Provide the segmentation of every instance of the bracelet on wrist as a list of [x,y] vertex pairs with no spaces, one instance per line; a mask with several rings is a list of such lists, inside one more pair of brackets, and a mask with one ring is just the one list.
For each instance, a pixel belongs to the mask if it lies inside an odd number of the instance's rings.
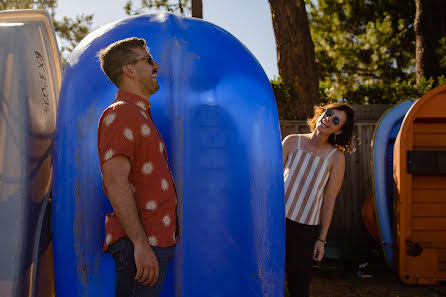
[[323,240],[319,238],[317,240],[321,242],[325,245],[327,242],[326,240]]

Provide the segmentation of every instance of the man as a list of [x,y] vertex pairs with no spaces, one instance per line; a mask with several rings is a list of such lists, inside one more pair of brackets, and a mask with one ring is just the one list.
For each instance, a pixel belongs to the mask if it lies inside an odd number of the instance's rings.
[[150,113],[149,97],[158,90],[157,73],[159,66],[152,58],[148,51],[145,40],[133,37],[115,42],[98,53],[103,71],[118,88],[116,99],[102,114],[98,126],[98,147],[104,190],[112,205],[114,212],[106,215],[105,222],[106,237],[103,251],[110,253],[116,261],[116,297],[143,296],[158,296],[170,261],[175,251],[177,223],[175,185],[169,167],[164,142],[153,122]]

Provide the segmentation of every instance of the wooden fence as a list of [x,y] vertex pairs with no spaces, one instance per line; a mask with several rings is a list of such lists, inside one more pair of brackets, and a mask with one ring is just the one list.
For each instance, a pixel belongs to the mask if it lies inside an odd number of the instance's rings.
[[[356,134],[359,139],[360,144],[355,152],[346,155],[346,170],[343,184],[337,198],[333,217],[327,240],[329,249],[331,242],[332,250],[326,251],[333,257],[356,259],[366,252],[370,249],[376,246],[367,231],[361,215],[361,211],[365,201],[372,191],[371,166],[371,143],[375,127],[378,120],[382,113],[390,107],[387,105],[366,105],[362,106],[353,106],[356,112],[357,121],[356,126]],[[289,134],[310,132],[305,121],[281,121],[281,130],[283,138]],[[337,247],[333,248],[333,242]]]

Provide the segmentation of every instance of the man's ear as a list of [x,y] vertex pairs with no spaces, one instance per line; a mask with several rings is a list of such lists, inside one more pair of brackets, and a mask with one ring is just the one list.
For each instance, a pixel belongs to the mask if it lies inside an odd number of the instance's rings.
[[133,68],[129,65],[125,65],[124,67],[123,65],[122,71],[124,74],[125,75],[131,78],[135,78],[135,72]]

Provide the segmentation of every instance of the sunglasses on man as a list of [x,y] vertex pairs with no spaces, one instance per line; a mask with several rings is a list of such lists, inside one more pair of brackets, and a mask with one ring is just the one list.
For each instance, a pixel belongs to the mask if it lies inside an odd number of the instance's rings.
[[[325,113],[327,117],[328,116],[329,117],[334,115],[334,111],[331,109],[326,109]],[[340,124],[341,120],[340,121],[339,117],[335,116],[333,119],[333,123],[336,125]]]
[[135,60],[127,64],[134,64],[140,61],[145,60],[151,65],[153,66],[154,65],[154,61],[151,55],[149,54],[148,56],[141,58]]

